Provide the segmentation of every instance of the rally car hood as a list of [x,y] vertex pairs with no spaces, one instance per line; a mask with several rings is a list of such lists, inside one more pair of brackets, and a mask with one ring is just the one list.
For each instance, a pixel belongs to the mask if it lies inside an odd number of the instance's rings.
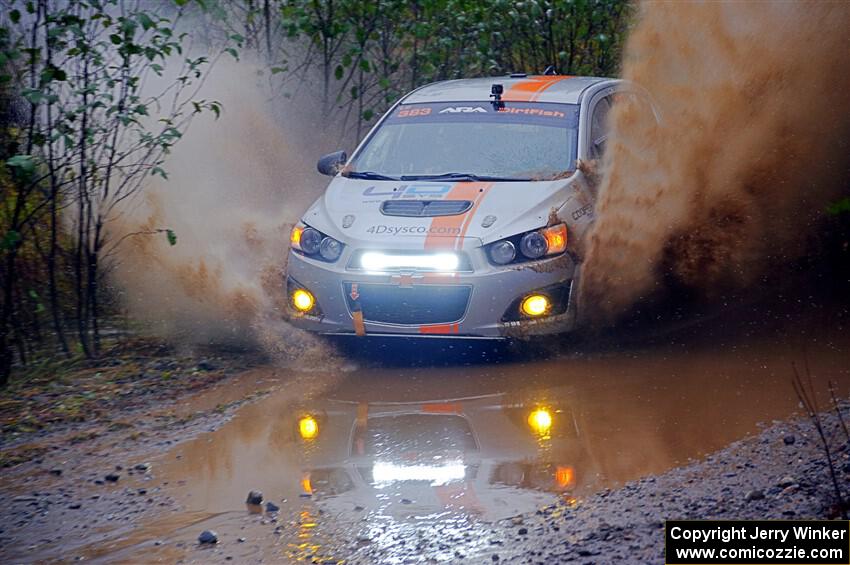
[[[468,243],[482,245],[547,225],[553,209],[564,203],[566,189],[572,180],[520,182],[397,181],[380,181],[353,179],[336,176],[323,196],[314,203],[304,216],[304,221],[309,225],[347,244],[354,245],[386,245],[388,240],[399,246],[420,246],[423,241],[444,238],[462,239]],[[414,217],[389,214],[381,209],[387,201],[394,203],[416,201],[464,201],[472,203],[467,211],[455,215]]]

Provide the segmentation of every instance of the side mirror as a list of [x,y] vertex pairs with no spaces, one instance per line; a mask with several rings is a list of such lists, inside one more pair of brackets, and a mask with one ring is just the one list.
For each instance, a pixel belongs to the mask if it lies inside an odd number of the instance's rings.
[[338,151],[322,156],[317,163],[317,169],[320,174],[331,176],[335,176],[345,164],[347,160],[347,155],[345,151]]

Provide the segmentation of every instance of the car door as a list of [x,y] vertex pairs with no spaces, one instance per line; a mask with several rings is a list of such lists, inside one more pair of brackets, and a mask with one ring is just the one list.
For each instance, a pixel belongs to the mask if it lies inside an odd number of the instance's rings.
[[651,116],[656,124],[659,120],[659,115],[647,94],[638,86],[628,83],[621,83],[615,87],[608,88],[596,94],[590,105],[590,117],[587,129],[587,159],[598,164],[605,152],[610,133],[612,110],[616,107],[624,105],[633,105],[639,114]]

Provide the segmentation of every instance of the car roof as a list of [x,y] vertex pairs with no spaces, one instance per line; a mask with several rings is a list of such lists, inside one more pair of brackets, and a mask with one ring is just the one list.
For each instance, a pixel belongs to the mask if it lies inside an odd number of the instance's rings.
[[514,75],[510,76],[461,79],[442,81],[426,85],[408,94],[400,103],[405,104],[436,102],[478,102],[490,100],[491,86],[495,84],[502,84],[504,91],[502,98],[505,102],[528,101],[566,103],[574,104],[579,102],[581,95],[588,87],[611,79],[596,77],[578,77],[562,75]]

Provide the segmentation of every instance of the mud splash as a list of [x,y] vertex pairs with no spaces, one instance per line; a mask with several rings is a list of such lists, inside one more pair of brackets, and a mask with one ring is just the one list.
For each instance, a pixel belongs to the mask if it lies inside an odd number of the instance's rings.
[[656,102],[663,120],[657,126],[649,114],[627,104],[614,107],[595,226],[591,234],[581,288],[584,303],[598,306],[584,314],[598,322],[610,322],[638,301],[674,285],[712,299],[728,290],[756,284],[767,268],[787,263],[803,254],[827,204],[847,187],[850,120],[850,5],[843,3],[649,3],[642,5],[639,22],[628,43],[623,76],[646,87]]
[[[319,149],[303,142],[301,132],[310,127],[308,116],[282,104],[273,105],[256,66],[246,61],[234,62],[222,60],[214,67],[200,95],[223,103],[222,116],[216,121],[211,114],[198,116],[165,165],[169,180],[153,179],[144,189],[144,201],[127,207],[120,223],[120,235],[136,233],[122,243],[114,276],[123,303],[134,318],[147,321],[156,332],[182,342],[199,343],[210,341],[259,344],[282,359],[324,357],[327,352],[315,339],[291,328],[283,320],[286,307],[283,280],[290,227],[322,188],[321,178],[303,163],[314,160]],[[173,229],[178,239],[171,247],[161,229]]]

